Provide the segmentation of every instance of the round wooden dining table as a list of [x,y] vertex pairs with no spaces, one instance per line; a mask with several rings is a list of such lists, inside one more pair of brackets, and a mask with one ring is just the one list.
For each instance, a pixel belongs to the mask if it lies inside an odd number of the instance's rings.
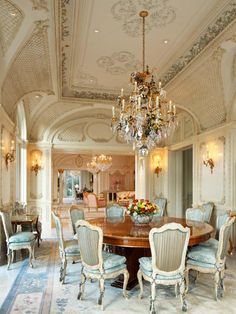
[[[137,277],[136,275],[139,267],[138,258],[145,256],[151,256],[149,241],[149,233],[151,229],[155,227],[159,228],[165,224],[174,222],[190,228],[190,235],[189,246],[196,245],[209,239],[214,229],[210,224],[200,222],[187,220],[183,218],[166,217],[155,217],[152,222],[147,225],[138,225],[134,224],[129,215],[123,218],[99,218],[88,220],[92,224],[101,227],[103,231],[103,242],[112,247],[112,252],[122,255],[126,257],[127,268],[130,274],[129,281],[127,287],[128,290],[132,289],[137,283]],[[123,285],[123,278],[119,277],[112,285],[121,288]]]

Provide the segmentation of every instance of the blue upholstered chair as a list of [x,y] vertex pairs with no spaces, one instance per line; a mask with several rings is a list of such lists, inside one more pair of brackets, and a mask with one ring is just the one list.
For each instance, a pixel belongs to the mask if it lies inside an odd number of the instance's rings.
[[142,278],[143,278],[151,283],[150,313],[156,313],[154,306],[156,291],[156,284],[169,285],[179,285],[181,302],[183,311],[187,311],[187,305],[185,299],[185,280],[184,276],[186,255],[190,234],[190,228],[184,228],[181,224],[171,223],[158,228],[152,228],[149,234],[149,239],[152,257],[143,257],[139,259],[140,267],[137,275],[140,287],[140,293],[139,297],[141,298],[143,293],[143,285]]
[[103,232],[100,227],[89,224],[89,222],[83,220],[79,220],[76,224],[76,228],[78,237],[82,263],[80,288],[79,290],[78,299],[81,300],[83,296],[84,290],[85,281],[88,279],[95,279],[99,280],[100,292],[100,296],[98,300],[98,304],[101,305],[101,309],[103,309],[104,284],[104,280],[114,278],[122,274],[124,275],[123,294],[125,298],[127,297],[126,292],[126,288],[129,276],[129,274],[125,264],[126,258],[122,256],[115,254],[102,251],[103,237]]
[[217,301],[219,296],[223,296],[224,284],[223,282],[224,278],[225,263],[228,244],[232,225],[235,219],[235,217],[224,224],[220,229],[219,237],[219,241],[216,240],[208,243],[208,246],[204,246],[200,245],[192,247],[189,251],[187,256],[186,277],[187,291],[189,279],[188,278],[188,274],[191,269],[200,272],[213,274],[215,283],[215,297]]
[[74,235],[76,235],[76,231],[75,224],[78,220],[84,220],[85,218],[83,209],[79,208],[78,205],[72,205],[70,208],[70,215],[73,231]]
[[219,235],[221,227],[230,220],[230,213],[228,212],[224,212],[226,213],[217,216],[216,225],[216,231],[215,238],[211,238],[208,240],[204,242],[202,242],[198,245],[205,247],[213,246],[218,247]]
[[198,208],[188,208],[186,211],[186,219],[189,220],[195,221],[204,222],[205,214],[205,213],[202,209]]
[[153,216],[155,217],[162,217],[164,214],[167,202],[167,199],[165,198],[156,198],[154,201],[154,202],[159,208],[160,209],[158,213]]
[[203,204],[202,205],[202,209],[203,209],[205,214],[204,221],[207,223],[209,223],[211,219],[212,214],[214,206],[214,203],[212,202],[208,202]]
[[125,215],[126,208],[117,204],[113,204],[107,207],[106,208],[106,218],[123,218]]
[[61,261],[60,275],[60,279],[59,279],[64,285],[65,281],[67,263],[68,259],[72,259],[73,261],[76,259],[80,259],[80,253],[78,244],[76,240],[68,241],[70,240],[65,241],[63,236],[63,232],[61,222],[59,217],[53,212],[52,211],[52,215],[56,226],[56,230],[57,236],[59,243],[59,250]]
[[21,232],[13,233],[13,231],[11,221],[10,214],[6,212],[0,212],[6,238],[7,248],[8,265],[8,269],[10,268],[10,264],[13,262],[14,258],[14,253],[16,250],[27,249],[29,250],[29,264],[32,268],[33,267],[32,260],[33,257],[34,259],[34,253],[35,237],[33,233],[31,232]]

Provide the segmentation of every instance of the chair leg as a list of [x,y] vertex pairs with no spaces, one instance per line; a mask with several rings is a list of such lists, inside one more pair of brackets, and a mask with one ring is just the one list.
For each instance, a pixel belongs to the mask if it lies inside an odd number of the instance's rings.
[[217,270],[214,276],[215,288],[215,298],[217,302],[218,300],[219,284],[220,282],[220,274],[218,270]]
[[81,300],[84,294],[85,283],[86,281],[86,277],[83,272],[83,269],[81,272],[81,280],[79,289],[79,293],[77,297],[78,300]]
[[177,299],[178,293],[178,284],[175,284],[175,295]]
[[104,307],[103,304],[103,300],[105,288],[104,285],[104,279],[102,276],[99,281],[100,291],[100,296],[98,300],[98,304],[101,305],[101,309],[102,311]]
[[221,270],[219,274],[220,280],[220,284],[219,282],[220,290],[219,288],[220,297],[223,297],[225,289],[224,284],[224,270],[222,270],[222,272]]
[[129,273],[127,269],[125,269],[124,275],[123,290],[123,294],[124,298],[128,299],[127,291],[126,290],[129,277]]
[[7,270],[11,269],[10,268],[11,261],[12,257],[11,259],[12,252],[8,247],[7,253],[8,263]]
[[185,292],[188,293],[189,285],[189,270],[191,270],[187,268],[185,272],[185,277],[186,283]]
[[186,312],[187,310],[187,304],[185,298],[185,290],[186,292],[185,285],[185,278],[182,278],[182,279],[179,285],[180,287],[180,297],[181,301],[182,311]]
[[32,267],[33,269],[32,258],[32,252],[33,250],[31,245],[29,248],[28,246],[29,254],[29,263],[30,267]]
[[15,251],[13,249],[11,256],[11,263],[13,263],[15,258]]
[[65,282],[66,271],[67,265],[67,263],[66,256],[63,261],[63,265],[62,278],[62,284],[66,283]]
[[139,298],[140,300],[142,298],[143,292],[143,285],[142,276],[142,272],[139,268],[139,270],[137,274],[138,281],[140,289]]
[[156,313],[155,310],[155,303],[154,305],[156,294],[156,287],[154,279],[153,282],[151,284],[151,293],[150,308],[150,312],[151,314],[155,314]]

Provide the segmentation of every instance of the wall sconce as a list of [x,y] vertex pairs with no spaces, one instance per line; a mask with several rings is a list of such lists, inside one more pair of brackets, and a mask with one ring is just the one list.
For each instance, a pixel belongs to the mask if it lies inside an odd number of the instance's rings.
[[203,163],[207,168],[209,165],[211,172],[212,173],[213,173],[213,169],[215,165],[213,160],[208,150],[207,150],[205,158],[203,158]]
[[159,155],[155,157],[155,164],[157,164],[156,169],[155,167],[154,173],[157,174],[157,178],[162,170],[161,163],[161,159]]
[[42,152],[38,150],[36,150],[31,152],[31,158],[32,162],[31,171],[34,171],[36,176],[37,176],[38,172],[43,169],[42,164]]
[[15,145],[14,140],[11,140],[11,144],[10,151],[11,152],[5,153],[5,147],[2,142],[2,154],[4,155],[2,155],[5,161],[6,168],[8,169],[8,166],[10,162],[14,162],[15,158]]

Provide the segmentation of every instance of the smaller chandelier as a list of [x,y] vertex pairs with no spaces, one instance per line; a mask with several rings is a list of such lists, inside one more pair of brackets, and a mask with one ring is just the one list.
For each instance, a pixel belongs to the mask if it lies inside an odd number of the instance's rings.
[[100,171],[104,172],[105,171],[106,171],[111,167],[112,163],[112,158],[113,157],[102,154],[98,156],[94,156],[91,161],[87,163],[87,170],[92,173],[95,174],[99,172]]
[[[145,67],[145,19],[148,15],[148,11],[141,11],[140,16],[143,21],[143,67],[142,72],[135,72],[131,74],[130,81],[133,86],[133,90],[129,97],[125,97],[123,88],[121,89],[121,93],[117,101],[117,110],[113,105],[112,112],[112,116],[111,125],[113,132],[128,142],[133,142],[134,148],[138,148],[140,156],[147,156],[150,149],[160,145],[162,141],[172,134],[177,124],[176,108],[170,100],[168,103],[166,96],[166,91],[162,88],[161,81],[156,82],[150,72],[148,66]],[[119,112],[118,118],[115,112]]]
[[112,163],[112,158],[111,156],[107,156],[107,155],[102,154],[98,156],[95,156],[96,163],[99,170],[103,172],[104,171],[106,171],[111,167]]
[[89,161],[87,164],[87,169],[90,173],[95,174],[99,172],[99,170],[97,166],[97,164],[95,158],[97,157],[93,157],[90,163]]

